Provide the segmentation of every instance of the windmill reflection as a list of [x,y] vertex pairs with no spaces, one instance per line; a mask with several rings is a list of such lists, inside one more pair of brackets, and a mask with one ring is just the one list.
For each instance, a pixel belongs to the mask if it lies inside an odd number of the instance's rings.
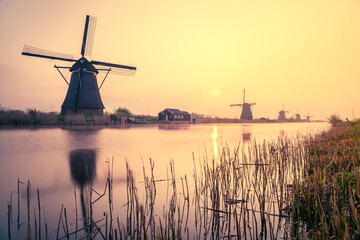
[[243,143],[246,143],[250,141],[251,137],[251,127],[246,125],[243,125],[242,128],[242,137]]
[[69,155],[70,164],[72,180],[80,189],[80,199],[81,205],[82,215],[84,222],[84,228],[86,232],[90,232],[91,230],[90,228],[92,220],[92,215],[90,194],[92,186],[92,183],[96,176],[96,150],[92,149],[77,149],[70,152]]

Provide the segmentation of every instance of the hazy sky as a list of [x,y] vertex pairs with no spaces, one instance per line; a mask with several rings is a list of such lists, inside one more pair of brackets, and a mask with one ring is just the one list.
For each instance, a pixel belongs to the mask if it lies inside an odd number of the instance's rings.
[[[113,111],[115,107],[123,106],[138,114],[156,114],[167,107],[224,117],[240,117],[240,108],[230,108],[230,104],[242,102],[242,89],[246,87],[246,100],[257,103],[252,112],[255,118],[265,117],[276,118],[283,105],[290,111],[289,116],[298,113],[305,115],[309,112],[319,120],[336,112],[344,118],[360,117],[360,1],[342,0],[286,0],[186,1],[96,1],[0,0],[0,102],[2,106],[17,109],[36,108],[43,111],[59,111],[68,87],[53,65],[70,66],[70,63],[20,55],[24,44],[48,50],[72,54],[79,59],[86,14],[97,16],[97,22],[91,59],[134,66],[138,69],[135,77],[109,75],[100,92],[107,111]],[[70,80],[70,72],[63,70],[64,75]],[[102,73],[98,75],[98,83],[105,77]]]

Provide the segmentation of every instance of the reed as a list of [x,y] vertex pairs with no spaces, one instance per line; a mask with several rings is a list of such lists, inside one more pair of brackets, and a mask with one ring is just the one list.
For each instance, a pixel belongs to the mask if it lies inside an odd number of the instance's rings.
[[31,227],[30,220],[30,209],[31,193],[31,186],[30,181],[28,181],[27,190],[27,217],[28,215],[27,220],[27,239],[30,240],[31,238],[31,229],[30,225]]
[[37,229],[38,229],[36,215],[36,211],[34,207],[34,221],[35,227],[34,234],[35,232],[34,236],[35,234],[35,240],[39,239],[38,238],[38,234]]
[[11,207],[11,205],[8,201],[7,205],[8,209],[7,216],[8,214],[8,239],[11,240],[11,210],[12,212]]
[[44,211],[43,210],[44,215],[44,219],[45,231],[45,239],[48,240],[48,227],[46,218],[45,209],[43,209]]
[[37,189],[38,205],[38,214],[39,228],[38,226],[39,234],[39,240],[41,240],[41,213],[40,200],[40,196],[39,189]]

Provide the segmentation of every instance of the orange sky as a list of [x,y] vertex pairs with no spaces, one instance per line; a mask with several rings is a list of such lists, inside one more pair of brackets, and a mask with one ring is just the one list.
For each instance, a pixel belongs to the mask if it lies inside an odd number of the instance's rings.
[[[101,90],[102,99],[108,112],[119,106],[128,107],[133,113],[156,114],[167,107],[224,117],[240,117],[240,108],[229,108],[230,104],[242,102],[242,89],[246,87],[247,101],[256,103],[253,112],[255,118],[265,117],[276,118],[283,103],[291,116],[297,112],[304,115],[309,112],[318,119],[323,119],[333,113],[338,113],[344,118],[360,117],[360,98],[358,93],[360,88],[360,1],[305,0],[291,1],[264,0],[210,1],[49,1],[41,0],[27,1],[13,0],[0,0],[0,102],[2,106],[19,109],[36,108],[45,111],[59,111],[68,87],[53,65],[69,66],[69,63],[20,55],[24,44],[49,50],[72,54],[79,59],[85,19],[86,14],[98,17],[91,60],[96,60],[136,66],[138,70],[135,77],[110,75]],[[99,74],[98,81],[103,80],[104,74]],[[65,76],[69,79],[70,73],[64,70]]]

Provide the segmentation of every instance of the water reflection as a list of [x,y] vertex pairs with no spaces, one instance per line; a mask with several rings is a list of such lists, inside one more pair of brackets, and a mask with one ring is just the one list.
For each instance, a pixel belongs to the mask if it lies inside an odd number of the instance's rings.
[[77,126],[75,127],[71,127],[63,128],[63,129],[67,136],[66,140],[68,144],[69,149],[87,149],[91,148],[92,149],[97,148],[97,139],[99,134],[103,129],[99,127],[93,127]]
[[77,149],[70,152],[69,155],[71,171],[72,180],[81,188],[83,188],[87,185],[88,185],[92,182],[96,175],[96,150],[92,149]]
[[280,129],[279,134],[280,137],[284,137],[286,135],[284,130],[282,129]]
[[68,125],[64,125],[66,126],[62,126],[61,129],[65,130],[78,132],[81,131],[96,131],[104,129],[104,126],[98,125]]
[[188,124],[158,124],[158,129],[161,130],[186,130],[190,129],[190,125]]
[[69,157],[72,181],[80,188],[80,198],[81,208],[84,226],[85,231],[88,232],[92,230],[88,228],[91,226],[92,219],[91,202],[90,194],[92,182],[93,182],[96,176],[96,150],[92,149],[77,149],[69,152]]
[[217,140],[219,135],[218,134],[218,127],[216,126],[212,126],[213,130],[212,134],[211,135],[211,136],[213,143],[214,158],[216,159],[218,156],[218,147]]
[[252,132],[251,131],[251,126],[249,125],[243,125],[242,128],[242,137],[243,143],[246,143],[250,141]]

